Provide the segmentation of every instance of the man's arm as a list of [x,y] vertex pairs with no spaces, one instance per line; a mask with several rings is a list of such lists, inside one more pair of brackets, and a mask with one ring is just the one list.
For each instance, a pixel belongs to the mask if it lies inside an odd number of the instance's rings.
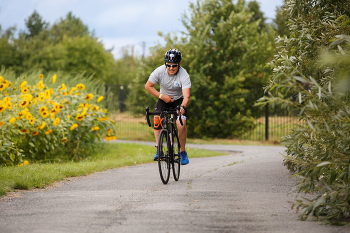
[[172,102],[173,102],[173,97],[171,96],[165,95],[161,95],[160,97],[160,92],[159,92],[153,87],[156,85],[151,82],[149,81],[148,80],[145,86],[145,89],[151,94],[156,97],[161,99],[162,100],[167,103]]
[[[182,89],[182,93],[184,98],[182,104],[184,106],[187,108],[188,104],[190,100],[190,88],[184,88],[186,89]],[[180,108],[181,115],[182,114],[186,113],[184,112],[186,111],[182,108]]]

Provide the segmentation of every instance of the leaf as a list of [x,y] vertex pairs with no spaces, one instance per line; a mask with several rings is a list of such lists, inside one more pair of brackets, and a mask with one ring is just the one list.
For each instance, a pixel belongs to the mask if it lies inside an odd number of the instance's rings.
[[29,142],[29,144],[31,147],[35,147],[35,145],[31,142]]
[[294,76],[293,78],[303,83],[309,83],[309,80],[306,79],[302,77],[298,76]]
[[331,162],[327,161],[323,162],[322,162],[317,165],[317,167],[319,167],[327,165],[332,164]]
[[309,126],[313,131],[314,129],[314,128],[312,124],[308,119],[307,122]]

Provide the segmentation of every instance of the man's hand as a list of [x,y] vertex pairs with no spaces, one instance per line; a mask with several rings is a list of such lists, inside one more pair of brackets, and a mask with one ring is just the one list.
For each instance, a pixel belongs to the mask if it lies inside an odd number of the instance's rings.
[[173,102],[173,96],[163,95],[161,96],[161,100],[162,100],[167,103]]

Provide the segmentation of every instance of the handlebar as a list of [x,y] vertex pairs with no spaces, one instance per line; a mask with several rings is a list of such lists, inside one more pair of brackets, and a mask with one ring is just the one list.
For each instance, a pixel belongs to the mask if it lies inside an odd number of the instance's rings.
[[151,124],[149,118],[150,115],[154,115],[169,114],[178,114],[180,123],[183,127],[183,122],[182,122],[180,110],[180,106],[178,106],[174,109],[176,110],[171,109],[167,110],[163,110],[162,112],[149,112],[149,107],[146,107],[146,110],[145,121],[146,119],[149,126],[150,128],[151,126]]

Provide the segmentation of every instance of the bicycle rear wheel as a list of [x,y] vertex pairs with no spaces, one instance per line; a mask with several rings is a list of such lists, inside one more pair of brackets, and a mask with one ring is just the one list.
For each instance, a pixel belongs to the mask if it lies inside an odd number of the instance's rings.
[[169,131],[165,130],[162,130],[159,137],[158,144],[158,164],[160,176],[163,183],[166,184],[168,183],[170,175],[170,165],[171,167],[170,161],[169,150],[170,144],[168,140],[167,133]]
[[173,157],[172,162],[173,172],[174,180],[177,181],[179,180],[180,172],[180,148],[181,148],[177,132],[174,128],[173,133],[174,140],[173,145]]

